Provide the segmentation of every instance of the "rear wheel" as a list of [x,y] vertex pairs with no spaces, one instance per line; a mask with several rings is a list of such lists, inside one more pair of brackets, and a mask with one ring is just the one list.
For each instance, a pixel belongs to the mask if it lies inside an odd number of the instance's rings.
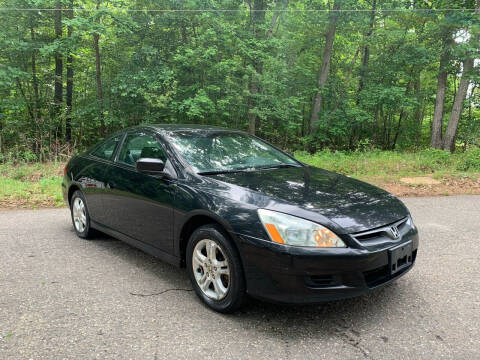
[[214,224],[199,227],[191,236],[187,248],[187,269],[195,292],[204,303],[215,311],[226,313],[232,312],[240,307],[245,296],[245,283],[239,255],[222,229]]
[[82,238],[88,238],[92,235],[93,231],[90,227],[90,220],[88,211],[83,193],[79,190],[76,190],[72,196],[70,203],[71,214],[73,226],[75,231],[77,235]]

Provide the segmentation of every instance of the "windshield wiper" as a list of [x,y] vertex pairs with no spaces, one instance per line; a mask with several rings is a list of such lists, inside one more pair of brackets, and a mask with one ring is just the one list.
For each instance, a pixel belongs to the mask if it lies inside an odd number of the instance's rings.
[[274,164],[276,165],[271,165],[262,167],[258,167],[255,169],[263,169],[261,170],[268,169],[287,168],[295,167],[296,168],[301,167],[301,165],[287,164]]
[[244,167],[235,169],[223,170],[219,170],[205,171],[199,172],[196,174],[203,175],[208,175],[223,174],[227,173],[246,172],[250,172],[258,170],[272,169],[283,168],[287,168],[296,167],[294,168],[302,167],[301,165],[287,164],[276,164],[274,165],[270,165],[262,167]]
[[243,168],[239,169],[223,170],[204,171],[196,173],[199,175],[210,175],[221,174],[230,173],[243,172],[248,171],[246,170],[250,168]]

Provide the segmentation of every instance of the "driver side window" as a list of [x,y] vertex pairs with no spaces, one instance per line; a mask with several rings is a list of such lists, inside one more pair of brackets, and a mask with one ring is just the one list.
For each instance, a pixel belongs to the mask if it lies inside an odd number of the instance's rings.
[[153,158],[160,159],[166,162],[166,157],[160,144],[154,136],[144,133],[135,133],[127,135],[120,151],[118,161],[131,166],[135,166],[136,161],[141,158]]
[[92,155],[98,158],[106,160],[111,160],[115,152],[115,150],[118,144],[121,139],[121,136],[116,136],[112,138],[107,140],[95,149],[91,154]]

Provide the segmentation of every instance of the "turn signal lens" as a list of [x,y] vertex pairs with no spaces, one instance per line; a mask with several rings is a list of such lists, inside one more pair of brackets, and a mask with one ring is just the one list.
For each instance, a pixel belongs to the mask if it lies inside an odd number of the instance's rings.
[[265,224],[264,224],[266,228],[268,233],[273,241],[277,242],[278,243],[284,244],[284,241],[276,228],[274,224],[267,223]]
[[345,243],[334,233],[330,230],[323,226],[304,219],[278,212],[264,209],[258,209],[259,217],[263,224],[271,240],[277,243],[295,246],[303,246],[323,248],[346,247]]

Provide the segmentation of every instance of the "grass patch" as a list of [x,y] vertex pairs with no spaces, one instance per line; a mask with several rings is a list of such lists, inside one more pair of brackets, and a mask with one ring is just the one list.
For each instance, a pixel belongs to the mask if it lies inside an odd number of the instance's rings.
[[46,164],[30,164],[20,165],[0,164],[0,208],[11,208],[24,207],[28,208],[51,207],[60,207],[65,206],[62,196],[61,190],[62,172],[63,164],[55,163],[50,163]]
[[308,164],[336,172],[360,178],[366,178],[375,177],[392,179],[407,176],[432,175],[439,179],[446,175],[453,176],[476,177],[480,170],[480,149],[473,149],[463,153],[457,153],[451,154],[441,150],[426,149],[421,151],[413,152],[378,151],[362,152],[337,152],[323,151],[312,155],[304,152],[297,152],[295,155],[297,159]]

